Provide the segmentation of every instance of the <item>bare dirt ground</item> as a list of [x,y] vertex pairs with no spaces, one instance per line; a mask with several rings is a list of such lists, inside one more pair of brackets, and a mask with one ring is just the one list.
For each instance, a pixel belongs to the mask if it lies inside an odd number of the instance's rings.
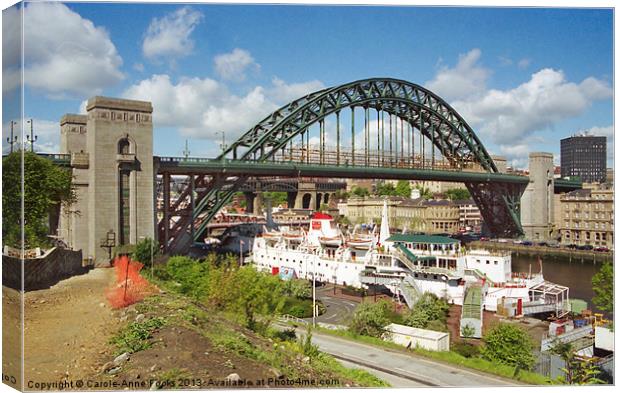
[[[29,389],[29,383],[80,379],[92,374],[104,360],[110,357],[108,341],[118,328],[119,324],[118,312],[111,309],[105,297],[105,291],[114,281],[114,269],[94,269],[87,274],[70,278],[62,281],[48,289],[25,293],[24,301],[24,350],[25,360],[24,364],[25,384],[24,388]],[[3,287],[3,305],[6,309],[14,309],[9,318],[3,319],[3,326],[19,326],[19,311],[15,304],[19,304],[19,292]],[[19,356],[19,344],[10,339],[9,347]],[[8,369],[14,368],[16,364],[8,364]],[[10,356],[9,361],[17,357]],[[3,343],[7,344],[8,336]]]
[[[540,343],[543,335],[548,329],[548,322],[527,317],[516,319],[510,319],[498,317],[496,313],[488,311],[483,311],[483,335],[500,322],[515,324],[528,332],[536,348],[540,348]],[[461,306],[451,304],[447,320],[447,324],[450,336],[452,342],[456,342],[461,341],[460,332],[460,328]],[[482,345],[482,340],[471,339],[466,341],[478,345]]]

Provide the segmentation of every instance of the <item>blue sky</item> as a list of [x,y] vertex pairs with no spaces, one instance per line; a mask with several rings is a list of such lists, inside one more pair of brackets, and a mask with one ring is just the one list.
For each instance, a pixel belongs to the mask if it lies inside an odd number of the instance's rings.
[[[465,117],[491,153],[507,156],[510,162],[524,167],[529,151],[549,151],[559,154],[559,139],[584,130],[609,137],[609,162],[612,166],[613,108],[612,10],[590,9],[370,7],[188,5],[84,3],[28,4],[25,11],[25,116],[34,118],[42,150],[58,150],[58,120],[63,113],[82,111],[84,100],[95,94],[151,100],[154,105],[155,139],[154,148],[157,155],[180,155],[188,138],[193,156],[215,156],[223,130],[230,142],[278,106],[314,90],[368,77],[383,76],[399,78],[423,85],[438,93]],[[4,135],[13,109],[10,103],[16,92],[6,80],[11,71],[11,61],[4,61]],[[13,14],[3,11],[3,34],[6,39],[15,28]]]

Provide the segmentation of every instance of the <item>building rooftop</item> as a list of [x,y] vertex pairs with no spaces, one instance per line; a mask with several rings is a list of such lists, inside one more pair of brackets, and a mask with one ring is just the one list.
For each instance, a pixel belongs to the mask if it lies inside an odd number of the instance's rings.
[[393,242],[421,243],[434,244],[448,244],[459,243],[459,241],[455,239],[447,237],[441,236],[427,235],[405,234],[393,234],[386,240]]
[[415,328],[404,325],[396,324],[393,323],[386,326],[385,329],[390,332],[398,334],[403,334],[411,336],[416,337],[426,338],[435,340],[443,338],[449,335],[449,333],[443,332],[439,332],[430,330]]

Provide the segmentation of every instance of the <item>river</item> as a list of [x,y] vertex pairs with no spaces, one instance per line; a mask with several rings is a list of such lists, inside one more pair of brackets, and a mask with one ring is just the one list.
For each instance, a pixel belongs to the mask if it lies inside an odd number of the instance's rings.
[[[542,261],[544,278],[548,281],[569,287],[570,289],[569,294],[570,298],[575,298],[585,300],[590,308],[593,308],[592,299],[594,295],[591,282],[592,278],[601,268],[603,262],[597,261],[596,263],[590,260],[581,260],[573,258],[571,262],[568,257],[560,256],[543,256]],[[512,256],[512,268],[513,272],[528,272],[530,264],[533,273],[540,271],[538,257],[531,255],[517,254],[513,251]]]

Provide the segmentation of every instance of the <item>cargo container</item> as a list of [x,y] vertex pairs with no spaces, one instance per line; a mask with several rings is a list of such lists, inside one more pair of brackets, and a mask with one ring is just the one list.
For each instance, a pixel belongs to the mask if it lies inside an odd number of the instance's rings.
[[392,324],[385,326],[386,333],[384,339],[409,348],[414,348],[418,347],[433,351],[448,351],[450,347],[450,342],[449,333],[444,332],[440,332],[422,329],[392,323]]

